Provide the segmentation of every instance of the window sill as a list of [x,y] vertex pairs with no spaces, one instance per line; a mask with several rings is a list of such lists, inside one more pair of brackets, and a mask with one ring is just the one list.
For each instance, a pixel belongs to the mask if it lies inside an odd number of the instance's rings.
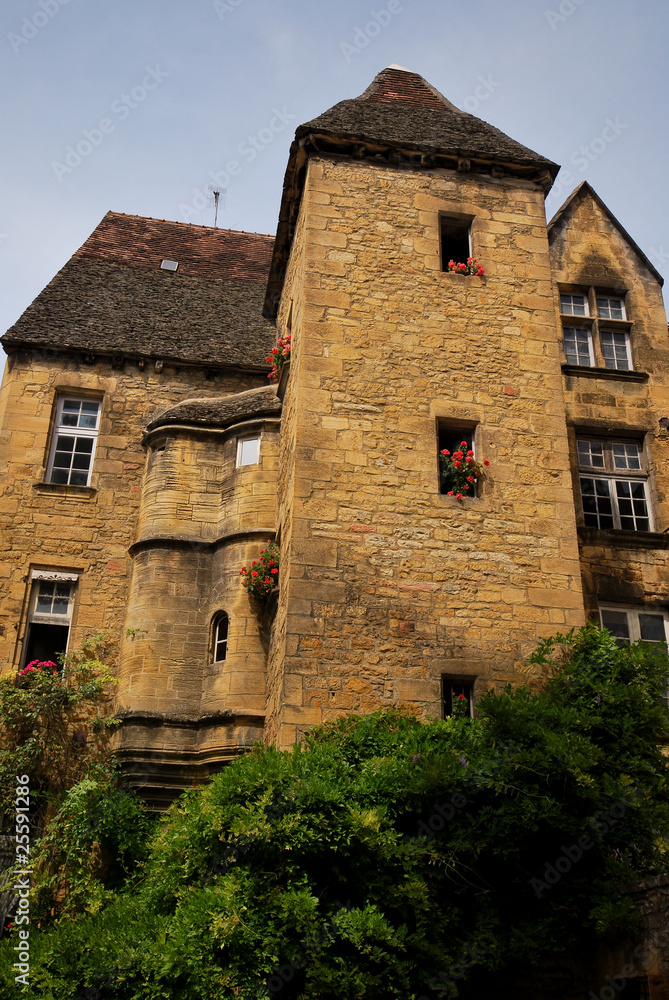
[[33,488],[37,493],[54,494],[74,498],[93,498],[98,492],[95,487],[87,487],[41,482],[33,483]]
[[633,382],[646,382],[649,378],[649,374],[645,372],[625,370],[621,369],[610,369],[602,367],[597,367],[581,366],[570,364],[561,364],[562,371],[564,375],[581,377]]
[[578,533],[579,541],[585,545],[605,545],[617,548],[669,549],[669,533],[632,531],[612,529],[599,529],[590,527],[578,526]]

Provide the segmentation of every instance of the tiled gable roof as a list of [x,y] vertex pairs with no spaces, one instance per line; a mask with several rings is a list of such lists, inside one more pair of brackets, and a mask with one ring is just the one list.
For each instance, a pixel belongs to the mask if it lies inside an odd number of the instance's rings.
[[[261,311],[273,241],[272,237],[119,214],[108,213],[93,233],[1,340],[7,352],[22,345],[130,357],[148,357],[221,367],[267,368],[266,357],[277,336],[271,323],[263,319]],[[176,273],[160,269],[163,258],[179,261]]]
[[77,252],[76,256],[113,263],[152,268],[159,267],[162,259],[178,260],[180,274],[204,278],[266,282],[274,240],[272,236],[221,229],[109,212]]

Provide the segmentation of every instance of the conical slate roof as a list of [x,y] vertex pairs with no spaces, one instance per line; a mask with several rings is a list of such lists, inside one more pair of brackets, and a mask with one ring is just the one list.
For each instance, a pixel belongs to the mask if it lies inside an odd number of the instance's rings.
[[276,238],[263,314],[270,319],[276,316],[304,183],[306,162],[310,155],[332,154],[417,169],[440,168],[491,175],[496,178],[517,177],[537,184],[547,193],[559,169],[557,164],[510,138],[498,129],[473,115],[458,109],[418,74],[394,65],[382,70],[360,97],[340,102],[316,118],[298,127],[291,148],[285,177]]
[[458,109],[418,74],[398,67],[388,67],[378,74],[363,94],[354,99],[340,102],[321,115],[296,129],[296,138],[311,132],[365,142],[379,143],[464,157],[484,157],[515,164],[557,169],[557,164],[510,138],[498,129],[473,115]]

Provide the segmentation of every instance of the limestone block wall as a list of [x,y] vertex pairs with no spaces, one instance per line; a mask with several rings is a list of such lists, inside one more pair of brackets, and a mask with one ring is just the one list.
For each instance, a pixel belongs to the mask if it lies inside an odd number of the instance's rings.
[[[540,637],[584,620],[557,330],[542,193],[528,183],[322,157],[310,159],[293,257],[307,261],[301,324],[293,330],[295,355],[286,396],[282,435],[294,435],[292,492],[280,481],[281,522],[291,524],[290,553],[285,572],[286,626],[283,708],[270,713],[269,726],[287,746],[305,724],[402,701],[428,716],[440,715],[442,674],[477,676],[477,688],[526,679],[519,662]],[[477,455],[492,463],[479,497],[462,502],[439,492],[437,441],[438,424],[474,428]],[[442,273],[439,249],[439,213],[471,215],[473,251],[487,271],[484,279]]]
[[[273,418],[242,422],[224,429],[183,426],[156,427],[147,437],[148,457],[135,543],[131,546],[132,570],[120,660],[117,708],[124,722],[118,737],[118,751],[129,773],[154,787],[150,797],[169,796],[203,775],[202,767],[217,767],[261,737],[265,710],[266,647],[258,608],[241,584],[240,569],[251,562],[274,536],[279,420]],[[259,464],[236,467],[237,439],[252,432],[261,434]],[[225,659],[214,663],[214,619],[222,611],[230,618]]]
[[[669,418],[669,340],[660,284],[594,197],[587,194],[577,197],[551,231],[551,258],[555,287],[556,323],[560,329],[559,290],[595,290],[625,298],[633,366],[644,378],[640,381],[629,381],[605,369],[599,379],[590,373],[564,375],[565,412],[569,427],[572,478],[580,537],[583,582],[587,609],[596,618],[598,601],[626,604],[668,603],[669,597],[669,492],[669,436],[662,418]],[[599,438],[630,437],[642,443],[648,469],[648,488],[655,530],[650,536],[641,532],[600,531],[583,527],[576,446],[577,434]]]
[[[20,662],[31,568],[59,569],[80,573],[70,644],[76,646],[87,633],[104,628],[120,632],[125,614],[129,574],[128,547],[133,538],[146,459],[141,440],[142,428],[156,411],[185,398],[237,392],[266,382],[262,374],[207,371],[194,367],[165,365],[159,373],[150,362],[143,369],[134,361],[125,363],[99,357],[94,364],[85,363],[83,358],[45,351],[14,352],[8,359],[0,395],[4,417],[0,430],[0,473],[4,483],[0,504],[1,529],[0,669],[15,669]],[[57,393],[92,394],[102,398],[101,423],[90,489],[56,486],[44,483]]]
[[[286,670],[286,655],[295,655],[300,638],[293,633],[287,639],[287,619],[289,607],[296,608],[295,597],[291,595],[292,581],[300,576],[292,562],[293,521],[298,433],[301,429],[301,415],[297,392],[300,383],[302,331],[304,320],[305,272],[308,262],[305,246],[305,214],[301,210],[297,223],[295,240],[288,267],[277,319],[277,329],[279,336],[291,332],[292,346],[288,377],[284,374],[280,388],[283,397],[279,460],[277,479],[277,539],[281,553],[278,605],[273,623],[267,663],[267,690],[265,732],[265,741],[287,746],[294,742],[296,717],[300,715],[300,724],[308,725],[310,718],[320,719],[319,714],[302,704],[302,676]],[[295,716],[285,723],[282,709],[286,701],[294,706]],[[312,606],[307,602],[304,606],[309,614]]]

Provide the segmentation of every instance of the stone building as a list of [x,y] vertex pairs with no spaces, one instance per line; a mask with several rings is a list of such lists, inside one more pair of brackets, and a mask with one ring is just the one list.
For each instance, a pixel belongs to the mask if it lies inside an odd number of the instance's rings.
[[[118,674],[119,753],[129,774],[158,805],[263,737],[287,748],[305,728],[344,713],[404,703],[426,718],[441,716],[461,692],[473,703],[490,686],[534,680],[523,660],[541,637],[597,617],[621,638],[665,639],[669,595],[669,362],[660,275],[587,183],[578,187],[547,226],[543,202],[559,166],[450,103],[417,74],[392,66],[379,74],[361,97],[344,101],[297,130],[288,161],[276,238],[110,213],[2,339],[8,358],[0,399],[3,541],[0,663],[5,671],[74,646],[91,630],[110,629],[119,637]],[[282,550],[279,601],[264,612],[241,587],[239,573],[274,538]],[[462,440],[488,467],[474,497],[457,499],[440,476],[439,450]],[[291,332],[293,349],[279,385],[268,383],[266,358],[277,336]],[[451,273],[447,262],[474,256],[484,268],[484,276]]]

